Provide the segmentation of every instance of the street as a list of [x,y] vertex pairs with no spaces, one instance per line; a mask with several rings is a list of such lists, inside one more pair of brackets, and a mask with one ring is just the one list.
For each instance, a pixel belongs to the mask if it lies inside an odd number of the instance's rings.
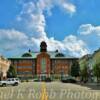
[[13,87],[15,86],[0,87],[0,100],[100,100],[100,86],[95,86],[93,87],[94,88],[85,86],[81,85],[83,86],[76,84],[65,83],[57,82],[47,82],[49,83],[41,82],[24,82],[19,85],[20,86],[17,86]]

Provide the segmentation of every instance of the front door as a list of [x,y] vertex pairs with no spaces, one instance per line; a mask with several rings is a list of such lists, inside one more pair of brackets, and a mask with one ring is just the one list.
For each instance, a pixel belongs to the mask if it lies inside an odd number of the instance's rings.
[[45,81],[46,77],[46,74],[40,74],[40,80]]

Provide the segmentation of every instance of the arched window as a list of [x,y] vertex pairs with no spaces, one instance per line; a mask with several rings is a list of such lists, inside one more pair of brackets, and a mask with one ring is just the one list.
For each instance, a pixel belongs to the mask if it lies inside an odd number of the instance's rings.
[[46,58],[42,58],[41,61],[41,71],[42,73],[46,72]]

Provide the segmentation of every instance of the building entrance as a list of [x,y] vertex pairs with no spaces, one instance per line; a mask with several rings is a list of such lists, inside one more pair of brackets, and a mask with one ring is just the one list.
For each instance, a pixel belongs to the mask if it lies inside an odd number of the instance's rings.
[[40,79],[41,81],[45,81],[47,75],[45,74],[40,74]]

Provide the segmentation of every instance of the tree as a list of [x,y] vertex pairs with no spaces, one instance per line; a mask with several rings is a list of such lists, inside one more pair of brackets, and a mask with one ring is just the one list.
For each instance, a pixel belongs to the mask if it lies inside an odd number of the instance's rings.
[[10,78],[12,78],[17,77],[17,73],[15,68],[16,67],[11,65],[7,73],[7,77]]
[[75,77],[78,77],[79,75],[80,69],[78,61],[74,61],[71,67],[71,75]]
[[88,79],[88,69],[86,65],[84,65],[83,70],[82,68],[81,73],[82,81],[86,82]]
[[94,75],[95,76],[97,77],[97,82],[99,82],[100,80],[100,63],[96,63],[98,64],[95,64],[93,69]]
[[3,72],[1,70],[0,72],[0,81],[1,81],[3,76]]

